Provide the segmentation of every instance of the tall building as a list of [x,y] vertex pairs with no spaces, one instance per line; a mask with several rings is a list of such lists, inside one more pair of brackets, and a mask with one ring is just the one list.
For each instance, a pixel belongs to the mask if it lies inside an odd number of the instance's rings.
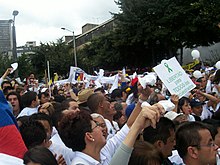
[[11,22],[8,20],[0,20],[0,53],[4,52],[8,52],[12,51],[12,37]]

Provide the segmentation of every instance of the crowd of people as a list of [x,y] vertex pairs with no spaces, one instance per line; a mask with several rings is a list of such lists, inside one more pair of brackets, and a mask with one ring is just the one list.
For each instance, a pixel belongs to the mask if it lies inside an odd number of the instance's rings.
[[140,82],[138,77],[131,78],[125,75],[120,71],[118,73],[120,79],[118,87],[109,93],[109,85],[103,84],[102,87],[97,87],[93,84],[86,88],[83,82],[73,84],[68,82],[50,87],[46,84],[39,86],[39,82],[32,72],[23,85],[14,80],[7,80],[7,76],[10,74],[11,68],[8,68],[0,79],[1,88],[0,97],[0,164],[22,164],[31,165],[35,164],[46,165],[143,165],[213,165],[220,164],[218,148],[220,145],[220,70],[214,69],[207,72],[203,72],[202,76],[195,78],[192,73],[188,72],[189,76],[196,86],[193,90],[189,91],[186,95],[180,98],[175,94],[171,95],[162,82],[157,76],[156,83],[144,86]]

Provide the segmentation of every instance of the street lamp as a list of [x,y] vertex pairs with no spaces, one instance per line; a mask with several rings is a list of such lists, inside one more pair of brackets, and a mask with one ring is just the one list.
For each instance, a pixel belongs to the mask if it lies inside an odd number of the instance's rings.
[[76,50],[76,41],[74,33],[74,31],[72,31],[66,28],[63,27],[60,29],[68,31],[72,33],[73,33],[73,43],[74,53],[74,57],[75,67],[77,67],[77,63]]
[[[15,22],[15,16],[17,16],[19,12],[16,10],[14,10],[12,14],[13,16],[12,24],[13,22],[12,27],[12,32],[13,46],[13,52],[12,50],[13,54],[13,58],[14,62],[17,62],[17,52],[16,37]],[[18,77],[18,70],[16,70],[15,73],[15,77]]]

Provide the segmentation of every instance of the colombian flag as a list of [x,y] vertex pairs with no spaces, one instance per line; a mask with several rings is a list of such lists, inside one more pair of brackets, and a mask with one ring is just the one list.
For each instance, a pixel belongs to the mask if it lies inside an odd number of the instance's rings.
[[16,121],[13,115],[10,110],[10,107],[3,94],[1,90],[0,91],[0,154],[3,154],[11,156],[22,159],[24,154],[27,150],[27,149],[23,141],[19,131],[17,125]]

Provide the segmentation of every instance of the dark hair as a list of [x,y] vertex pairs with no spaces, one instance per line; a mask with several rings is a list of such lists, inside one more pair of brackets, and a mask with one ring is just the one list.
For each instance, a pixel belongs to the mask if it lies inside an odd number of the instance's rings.
[[220,81],[220,69],[218,69],[215,74],[213,81],[213,83],[219,83]]
[[182,109],[182,107],[185,103],[186,101],[186,103],[190,103],[190,99],[186,97],[181,97],[183,98],[179,99],[177,110],[177,113],[180,113]]
[[30,121],[40,121],[38,120],[48,121],[49,124],[52,131],[52,125],[53,127],[51,119],[47,114],[43,113],[34,113],[36,114],[32,114],[30,117]]
[[38,95],[38,97],[40,100],[43,94],[46,98],[47,97],[49,96],[49,93],[47,92],[40,92]]
[[43,125],[40,122],[36,121],[28,121],[23,123],[20,128],[20,132],[22,136],[22,138],[25,144],[28,149],[38,145],[41,145],[47,137],[47,135]]
[[27,92],[23,95],[21,96],[21,100],[24,107],[30,107],[32,103],[32,101],[36,101],[37,93],[32,91],[29,91]]
[[14,90],[14,88],[10,86],[8,86],[4,88],[3,91],[4,95],[7,95],[8,94],[10,90]]
[[149,99],[149,104],[151,105],[155,104],[159,102],[159,99],[157,93],[154,91],[150,94]]
[[166,144],[167,143],[167,139],[171,136],[170,131],[170,130],[174,130],[175,132],[175,126],[173,122],[169,119],[165,117],[161,117],[159,121],[156,125],[156,129],[155,129],[152,127],[151,126],[144,129],[143,136],[144,140],[152,144],[154,144],[156,141],[161,140]]
[[5,83],[6,84],[10,84],[11,88],[12,86],[12,85],[10,81],[3,81],[1,85],[2,90]]
[[66,146],[70,148],[74,151],[80,151],[84,150],[86,146],[85,139],[85,133],[88,132],[92,132],[91,123],[92,118],[88,112],[84,111],[79,111],[81,112],[71,112],[66,115],[64,115],[60,122],[58,131],[61,138]]
[[185,122],[179,126],[176,132],[176,148],[181,158],[184,159],[187,154],[187,149],[190,145],[191,146],[199,145],[202,138],[199,133],[200,130],[208,129],[208,127],[202,123],[200,122]]
[[58,164],[54,156],[50,150],[44,147],[40,146],[35,146],[37,147],[34,147],[29,150],[24,154],[24,159],[23,157],[24,164],[27,164],[31,162],[35,163],[39,163],[41,165],[58,165]]
[[105,91],[103,87],[100,87],[96,89],[95,88],[94,92],[99,92],[99,91],[104,94],[105,94]]
[[87,104],[92,113],[96,113],[98,109],[99,103],[103,101],[104,97],[102,94],[98,93],[93,93],[95,94],[90,95],[87,101]]
[[163,156],[161,152],[158,150],[157,150],[155,146],[149,143],[142,141],[136,141],[135,145],[130,158],[128,165],[150,165],[154,164],[154,165],[158,164],[158,165],[162,164],[163,160]]
[[19,121],[21,125],[19,127],[19,124],[18,124],[19,128],[24,122],[25,123],[29,121],[30,116],[21,116],[16,119],[17,120],[17,124]]
[[115,89],[114,89],[111,94],[111,99],[117,99],[122,97],[122,93],[121,89],[117,89],[119,88]]
[[61,109],[64,110],[68,109],[70,106],[70,102],[73,102],[71,101],[75,102],[77,101],[71,98],[67,98],[69,99],[64,99],[66,100],[62,101],[61,105]]
[[211,119],[204,119],[202,122],[206,124],[207,124],[207,126],[209,129],[213,139],[215,139],[215,137],[218,133],[218,129],[220,126],[220,121],[219,120]]
[[54,101],[61,103],[66,99],[65,96],[61,95],[55,95],[54,97]]

